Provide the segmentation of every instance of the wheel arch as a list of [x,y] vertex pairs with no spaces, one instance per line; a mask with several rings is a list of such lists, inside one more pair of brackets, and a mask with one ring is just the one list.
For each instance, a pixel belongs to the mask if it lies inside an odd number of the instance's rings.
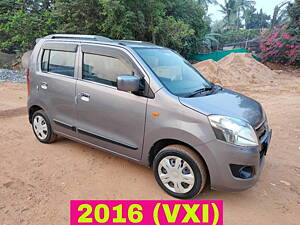
[[205,166],[207,173],[207,186],[210,186],[210,172],[206,161],[199,151],[197,151],[194,147],[187,143],[174,139],[160,139],[153,144],[149,152],[148,157],[148,166],[152,168],[154,158],[162,149],[170,145],[172,145],[176,144],[185,146],[189,148],[198,155],[199,158],[201,158],[205,165]]
[[29,121],[31,124],[32,122],[32,117],[35,112],[40,110],[44,110],[41,106],[37,105],[33,105],[28,109]]

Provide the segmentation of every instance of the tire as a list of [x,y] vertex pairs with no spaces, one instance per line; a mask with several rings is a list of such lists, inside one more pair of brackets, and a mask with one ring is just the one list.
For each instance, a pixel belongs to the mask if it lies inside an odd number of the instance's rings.
[[34,133],[36,137],[40,142],[45,143],[47,144],[52,143],[56,140],[57,136],[58,135],[54,134],[50,123],[49,119],[46,114],[43,110],[35,111],[32,117],[32,128]]
[[155,178],[157,182],[163,190],[173,197],[181,199],[189,199],[194,197],[198,195],[204,188],[206,184],[207,180],[208,173],[204,162],[194,151],[187,147],[182,145],[171,145],[162,149],[155,157],[153,163],[153,170]]

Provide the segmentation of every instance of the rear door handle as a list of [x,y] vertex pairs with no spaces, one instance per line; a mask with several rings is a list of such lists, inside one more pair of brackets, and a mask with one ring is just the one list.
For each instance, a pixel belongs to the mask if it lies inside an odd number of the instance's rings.
[[41,86],[42,89],[46,90],[48,88],[48,84],[46,82],[42,82],[40,86]]
[[89,102],[90,99],[90,95],[87,93],[80,93],[80,98],[82,101]]

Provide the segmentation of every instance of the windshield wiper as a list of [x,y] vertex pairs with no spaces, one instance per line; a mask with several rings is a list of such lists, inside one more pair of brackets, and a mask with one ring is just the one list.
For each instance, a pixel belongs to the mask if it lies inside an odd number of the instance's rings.
[[187,96],[185,97],[191,98],[189,97],[193,97],[199,94],[201,94],[205,92],[210,91],[213,89],[213,86],[209,87],[207,87],[199,89],[195,91]]

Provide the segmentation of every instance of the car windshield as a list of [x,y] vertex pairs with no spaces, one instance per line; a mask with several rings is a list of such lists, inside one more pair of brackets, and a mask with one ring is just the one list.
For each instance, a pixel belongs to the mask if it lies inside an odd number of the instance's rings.
[[139,55],[156,75],[165,87],[172,93],[177,96],[182,97],[186,97],[202,89],[207,89],[212,87],[212,84],[205,79],[190,63],[178,54],[169,49],[155,48],[135,48],[135,50]]

